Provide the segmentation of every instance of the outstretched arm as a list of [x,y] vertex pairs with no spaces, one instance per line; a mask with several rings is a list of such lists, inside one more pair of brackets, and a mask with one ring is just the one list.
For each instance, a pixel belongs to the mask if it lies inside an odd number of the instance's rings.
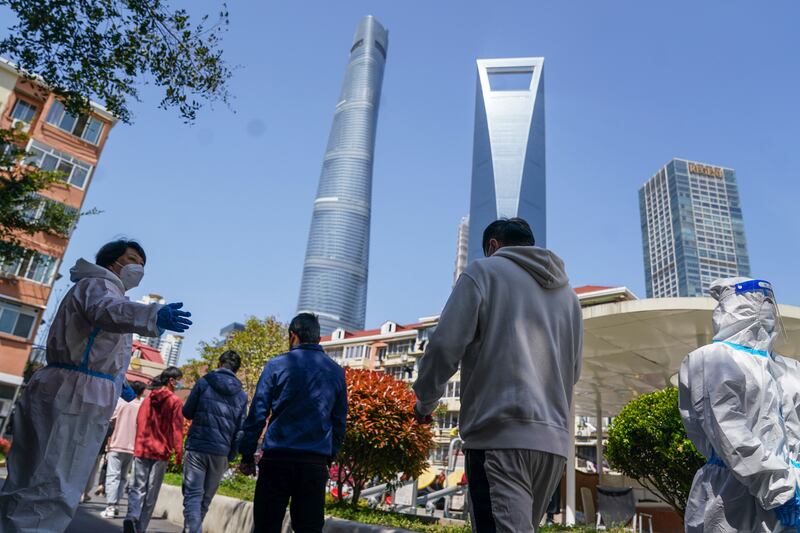
[[74,291],[72,297],[76,299],[89,322],[104,331],[119,333],[136,333],[143,336],[152,337],[160,336],[160,332],[157,323],[157,314],[162,305],[154,304],[148,305],[132,302],[123,295],[119,288],[109,281],[97,277],[80,281]]

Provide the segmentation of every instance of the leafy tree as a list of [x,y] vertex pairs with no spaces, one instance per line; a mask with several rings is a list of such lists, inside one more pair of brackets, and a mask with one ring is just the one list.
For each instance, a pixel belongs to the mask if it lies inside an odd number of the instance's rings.
[[223,3],[216,19],[211,26],[207,15],[195,26],[185,9],[171,9],[168,0],[0,0],[0,7],[4,6],[16,16],[7,29],[7,34],[0,42],[0,54],[14,61],[23,72],[41,79],[47,87],[65,100],[67,109],[74,114],[87,111],[90,98],[100,102],[113,114],[126,123],[131,121],[128,99],[138,100],[140,85],[152,84],[164,91],[160,106],[165,109],[177,107],[184,120],[193,121],[202,102],[229,101],[227,82],[232,74],[220,51],[221,37],[228,24],[228,10]]
[[44,171],[24,163],[25,151],[19,147],[27,141],[27,135],[17,128],[9,130],[0,129],[0,263],[8,263],[25,258],[31,251],[23,247],[21,240],[23,236],[31,236],[39,232],[46,232],[66,238],[77,219],[78,213],[59,202],[49,201],[36,193],[40,190],[57,187],[68,187],[62,180],[63,173],[55,171]]
[[338,497],[341,503],[343,496],[343,486],[346,481],[353,483],[352,505],[357,506],[361,492],[369,482],[388,483],[395,481],[398,471],[412,478],[419,476],[428,465],[428,454],[434,443],[430,427],[417,422],[412,411],[416,397],[407,384],[394,378],[386,373],[345,368],[348,394],[348,410],[346,435],[337,459],[336,480],[338,487]]
[[[132,122],[129,99],[138,100],[140,85],[152,84],[163,90],[160,108],[176,108],[186,121],[193,121],[203,102],[229,101],[227,84],[232,73],[223,59],[220,47],[221,37],[228,24],[228,10],[223,3],[217,19],[211,26],[207,15],[195,26],[185,10],[170,8],[168,0],[0,0],[0,9],[11,12],[5,37],[0,38],[0,55],[13,61],[44,99],[50,91],[64,100],[68,112],[77,115],[90,112],[90,99],[98,101],[123,122]],[[57,173],[41,171],[32,166],[20,164],[23,153],[15,146],[22,146],[26,140],[20,131],[0,129],[0,247],[0,262],[11,262],[22,259],[30,252],[21,247],[19,237],[44,231],[65,236],[73,225],[76,214],[57,202],[47,202],[37,220],[28,215],[39,200],[35,192],[59,185]]]
[[219,356],[228,349],[236,351],[242,357],[242,366],[238,374],[249,397],[253,396],[258,380],[265,365],[269,359],[286,351],[289,345],[288,330],[286,325],[271,317],[262,320],[252,317],[246,321],[244,330],[235,332],[224,342],[219,341],[208,343],[204,342],[200,343],[199,359],[190,361],[188,365],[184,367],[187,377],[197,379],[210,369],[216,369],[218,362]]
[[664,390],[643,395],[631,401],[614,420],[608,434],[607,457],[611,465],[626,475],[640,482],[683,516],[694,475],[705,461],[687,436],[678,409],[678,389],[671,387]]

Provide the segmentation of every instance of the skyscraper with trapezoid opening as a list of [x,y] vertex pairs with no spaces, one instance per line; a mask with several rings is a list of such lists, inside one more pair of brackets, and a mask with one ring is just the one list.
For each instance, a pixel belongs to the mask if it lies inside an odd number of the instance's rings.
[[544,57],[477,60],[478,75],[475,117],[470,211],[469,220],[469,261],[483,256],[482,234],[487,225],[498,218],[522,217],[532,226],[537,246],[546,247],[546,200],[544,82],[543,67]]
[[315,199],[298,304],[298,312],[312,312],[319,316],[322,334],[327,334],[339,327],[349,330],[363,330],[365,321],[368,274],[373,162],[379,103],[388,44],[388,32],[372,15],[360,20],[350,51],[349,60],[340,96],[336,107]]

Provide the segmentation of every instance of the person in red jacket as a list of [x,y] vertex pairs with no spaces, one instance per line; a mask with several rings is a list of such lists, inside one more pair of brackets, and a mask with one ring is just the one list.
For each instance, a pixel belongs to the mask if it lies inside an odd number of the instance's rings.
[[177,367],[168,367],[151,383],[154,389],[142,403],[137,416],[137,430],[134,454],[134,481],[129,493],[128,509],[123,525],[123,533],[144,533],[149,523],[163,480],[170,456],[174,451],[177,465],[182,463],[182,445],[184,418],[182,414],[182,402],[174,393],[177,383],[182,377],[182,372]]

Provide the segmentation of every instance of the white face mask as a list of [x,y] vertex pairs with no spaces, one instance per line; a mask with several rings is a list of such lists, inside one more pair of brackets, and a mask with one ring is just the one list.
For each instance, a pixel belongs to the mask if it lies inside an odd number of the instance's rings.
[[121,280],[126,291],[134,288],[138,286],[144,275],[144,266],[137,264],[129,264],[122,267],[119,276],[120,280]]

